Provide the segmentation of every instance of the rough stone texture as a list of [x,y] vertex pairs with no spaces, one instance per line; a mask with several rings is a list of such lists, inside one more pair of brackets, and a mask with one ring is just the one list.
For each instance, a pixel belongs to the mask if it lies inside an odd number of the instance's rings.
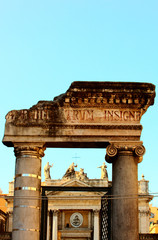
[[113,183],[112,192],[114,197],[113,201],[112,210],[112,236],[114,240],[124,240],[128,239],[133,240],[138,240],[138,191],[137,168],[137,163],[134,158],[132,152],[128,151],[121,151],[118,156],[113,163],[113,177],[112,181]]
[[[57,97],[52,101],[41,101],[29,109],[10,111],[6,116],[5,135],[4,133],[3,143],[8,146],[14,146],[17,158],[15,192],[15,196],[21,197],[23,192],[26,198],[28,193],[40,188],[40,180],[34,178],[39,175],[40,166],[33,163],[35,157],[39,158],[40,154],[39,147],[68,147],[105,148],[109,145],[107,152],[107,161],[113,163],[113,192],[114,196],[118,194],[122,196],[125,194],[138,195],[137,174],[137,163],[141,161],[145,150],[140,141],[142,127],[140,123],[141,117],[146,111],[148,107],[154,103],[155,91],[155,86],[147,83],[104,82],[73,82],[67,92]],[[138,240],[138,199],[121,199],[113,200],[113,224],[116,228],[113,228],[113,240]],[[34,217],[35,210],[32,212],[31,208],[35,209],[39,208],[39,203],[36,203],[32,206],[25,204],[30,209],[24,219],[22,207],[16,206],[19,200],[15,200],[14,205],[13,240],[30,239],[39,240],[39,227],[40,215],[38,214]],[[32,161],[32,167],[28,160],[28,154]],[[33,153],[38,146],[37,156]],[[16,146],[21,147],[17,154]],[[30,223],[34,219],[32,230]],[[29,178],[35,179],[30,183]],[[127,156],[130,150],[131,155]],[[26,168],[27,172],[22,172]],[[126,222],[121,223],[122,219]],[[24,229],[26,233],[24,237]],[[131,179],[128,180],[129,175]]]
[[140,119],[150,105],[154,104],[155,90],[155,86],[151,84],[145,83],[105,82],[73,82],[67,92],[57,97],[52,101],[40,101],[35,105],[29,109],[10,111],[6,116],[6,120],[5,133],[3,143],[8,146],[13,146],[13,142],[45,142],[47,147],[106,147],[106,143],[110,141],[139,141],[141,133],[142,127],[140,123]]
[[29,239],[30,240],[39,240],[40,234],[40,202],[41,180],[41,158],[44,154],[44,149],[37,147],[26,146],[20,145],[16,145],[15,149],[16,161],[15,177],[14,192],[14,199],[13,218],[13,222],[12,239],[15,240],[21,239],[25,240]]

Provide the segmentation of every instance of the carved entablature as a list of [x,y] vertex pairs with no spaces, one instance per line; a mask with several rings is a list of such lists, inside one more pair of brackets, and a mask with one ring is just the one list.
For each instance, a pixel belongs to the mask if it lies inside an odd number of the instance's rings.
[[55,97],[54,101],[39,101],[37,105],[35,105],[29,109],[20,110],[18,111],[14,110],[9,112],[6,116],[6,120],[15,124],[19,125],[21,124],[26,125],[38,123],[43,122],[50,124],[57,123],[77,123],[81,122],[85,123],[122,122],[140,122],[141,117],[150,105],[154,104],[154,98],[155,94],[154,89],[154,85],[150,84],[137,83],[93,82],[73,82],[66,93],[59,96],[60,97]]
[[135,109],[143,109],[145,112],[149,105],[153,105],[153,99],[154,85],[150,84],[143,83],[111,82],[73,82],[68,90],[64,96],[64,102],[63,104],[68,106],[75,107],[102,107],[109,109],[113,108],[116,109],[127,108],[127,107]]
[[[151,84],[145,83],[108,82],[73,82],[65,94],[55,97],[53,101],[40,101],[29,109],[17,110],[10,111],[6,116],[6,124],[5,135],[3,141],[7,146],[12,144],[8,142],[16,142],[18,136],[23,136],[23,140],[27,134],[27,142],[33,135],[33,141],[38,142],[49,142],[52,147],[51,142],[72,142],[77,143],[88,142],[88,143],[96,141],[98,143],[109,142],[109,140],[121,140],[138,141],[140,138],[142,128],[140,121],[142,116],[150,105],[153,105],[155,94],[155,86]],[[92,147],[93,143],[92,145],[87,147]]]

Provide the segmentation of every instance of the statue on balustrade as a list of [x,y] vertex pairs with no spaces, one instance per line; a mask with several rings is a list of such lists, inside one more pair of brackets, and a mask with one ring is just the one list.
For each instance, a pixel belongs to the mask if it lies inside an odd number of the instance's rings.
[[105,164],[105,162],[102,163],[104,164],[97,168],[101,168],[101,179],[108,179],[108,174],[106,169],[107,167]]
[[45,180],[51,179],[50,172],[50,168],[53,167],[53,164],[51,165],[50,166],[48,161],[44,167],[44,172]]

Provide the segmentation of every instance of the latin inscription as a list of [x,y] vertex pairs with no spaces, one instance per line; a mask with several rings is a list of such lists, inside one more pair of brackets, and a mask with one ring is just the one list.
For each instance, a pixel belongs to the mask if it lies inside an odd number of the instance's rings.
[[[51,112],[47,110],[36,110],[32,111],[26,110],[23,110],[19,111],[20,115],[19,113],[19,118],[22,120],[32,120],[36,121],[41,120],[49,120],[50,118],[50,114]],[[15,120],[16,116],[16,114],[19,112],[18,111],[13,111],[15,110],[11,111],[7,114],[6,119],[10,121],[13,120]]]
[[130,110],[95,110],[88,110],[90,109],[84,110],[77,109],[73,110],[68,109],[64,111],[66,120],[69,121],[90,121],[94,122],[103,121],[125,121],[140,121],[141,117],[141,113],[140,111]]
[[141,117],[141,112],[139,111],[132,111],[126,110],[122,111],[118,110],[105,110],[105,120],[110,121],[140,121]]
[[94,114],[93,116],[93,110],[65,110],[66,121],[67,120],[83,120],[81,121],[88,120],[93,120],[91,121],[95,120],[93,118]]
[[[106,110],[100,109],[64,109],[64,114],[66,121],[71,122],[86,122],[84,123],[91,122],[97,123],[104,122],[113,122],[122,121],[126,122],[133,121],[137,122],[140,121],[141,117],[141,111],[137,110],[114,110],[110,109]],[[31,111],[25,110],[21,110],[19,116],[18,114],[18,119],[24,120],[39,121],[43,120],[48,121],[46,120],[51,121],[52,116],[51,111],[52,110],[48,110],[44,109],[46,110],[35,110]],[[9,121],[15,120],[17,111],[12,111],[7,114],[6,119]]]

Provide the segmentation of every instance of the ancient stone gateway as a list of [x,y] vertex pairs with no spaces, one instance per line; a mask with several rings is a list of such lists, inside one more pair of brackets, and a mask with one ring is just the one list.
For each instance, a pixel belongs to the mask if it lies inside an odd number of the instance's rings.
[[[142,127],[140,123],[141,117],[146,111],[148,107],[154,103],[155,91],[155,86],[147,83],[96,82],[73,82],[67,92],[54,99],[54,101],[41,101],[27,110],[10,111],[6,116],[6,121],[5,132],[3,142],[7,147],[14,147],[16,159],[15,182],[15,194],[13,218],[13,240],[39,240],[40,234],[40,206],[41,172],[41,160],[47,147],[78,148],[106,148],[106,161],[112,163],[113,169],[113,180],[112,192],[114,196],[112,207],[112,225],[114,226],[112,230],[112,236],[113,240],[138,240],[138,193],[137,170],[137,164],[141,161],[145,150],[140,139]],[[32,201],[28,201],[28,197],[32,197]]]

